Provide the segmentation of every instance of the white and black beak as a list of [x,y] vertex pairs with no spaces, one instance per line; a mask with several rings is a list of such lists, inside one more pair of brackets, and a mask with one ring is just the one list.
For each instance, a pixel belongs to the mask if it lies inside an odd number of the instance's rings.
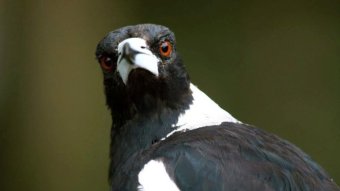
[[127,84],[128,79],[130,72],[134,69],[141,68],[146,70],[158,77],[159,74],[158,69],[158,64],[160,63],[160,59],[155,56],[152,52],[144,39],[140,38],[128,38],[118,44],[118,56],[119,54],[117,65],[117,70],[124,83]]

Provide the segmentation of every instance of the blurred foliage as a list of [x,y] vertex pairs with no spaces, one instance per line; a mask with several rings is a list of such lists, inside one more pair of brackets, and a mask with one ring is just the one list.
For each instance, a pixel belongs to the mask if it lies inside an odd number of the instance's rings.
[[59,1],[27,0],[18,1],[2,0],[0,6],[0,166],[2,173],[0,179],[0,191],[23,190],[31,191],[48,190],[108,190],[107,175],[108,163],[110,120],[109,112],[105,107],[101,72],[94,58],[94,52],[97,42],[108,32],[122,26],[146,22],[167,25],[176,33],[179,50],[184,60],[193,82],[237,118],[247,123],[253,124],[276,134],[292,142],[307,152],[330,173],[339,184],[340,178],[340,53],[340,4],[339,0],[261,1],[162,1],[103,0],[95,1],[63,0]]

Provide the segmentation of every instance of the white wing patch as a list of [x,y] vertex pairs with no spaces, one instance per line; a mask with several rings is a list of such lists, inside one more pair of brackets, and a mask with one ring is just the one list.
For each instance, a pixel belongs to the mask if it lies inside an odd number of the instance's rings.
[[168,134],[165,138],[178,131],[185,131],[207,126],[218,125],[224,122],[242,123],[236,119],[230,114],[224,110],[220,107],[204,93],[195,86],[196,85],[191,84],[190,87],[193,97],[193,102],[190,106],[184,113],[180,115],[177,123],[172,125],[176,129]]
[[142,170],[138,175],[138,180],[140,185],[137,187],[138,191],[180,191],[176,184],[175,184],[169,176],[162,161],[151,160],[146,164],[144,166]]

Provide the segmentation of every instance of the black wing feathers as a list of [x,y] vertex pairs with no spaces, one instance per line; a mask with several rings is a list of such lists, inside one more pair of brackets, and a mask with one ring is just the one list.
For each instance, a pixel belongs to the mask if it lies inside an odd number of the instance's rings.
[[213,126],[206,128],[201,128],[185,132],[176,133],[152,147],[151,158],[162,159],[167,167],[168,172],[178,186],[182,191],[191,190],[284,190],[337,190],[337,188],[332,188],[333,183],[327,177],[326,173],[314,162],[298,148],[283,140],[274,135],[266,133],[259,129],[242,124],[229,123],[225,123],[219,126]]

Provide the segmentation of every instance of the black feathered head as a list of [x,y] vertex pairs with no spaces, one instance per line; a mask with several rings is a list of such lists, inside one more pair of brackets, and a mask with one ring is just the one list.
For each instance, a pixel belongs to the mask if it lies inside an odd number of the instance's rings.
[[96,56],[99,62],[103,72],[106,97],[107,103],[114,115],[126,119],[137,113],[143,114],[156,111],[161,108],[176,109],[186,106],[191,99],[190,84],[189,77],[176,50],[176,43],[174,34],[167,27],[151,24],[140,24],[142,25],[128,26],[124,27],[111,32],[99,42],[96,52]]

